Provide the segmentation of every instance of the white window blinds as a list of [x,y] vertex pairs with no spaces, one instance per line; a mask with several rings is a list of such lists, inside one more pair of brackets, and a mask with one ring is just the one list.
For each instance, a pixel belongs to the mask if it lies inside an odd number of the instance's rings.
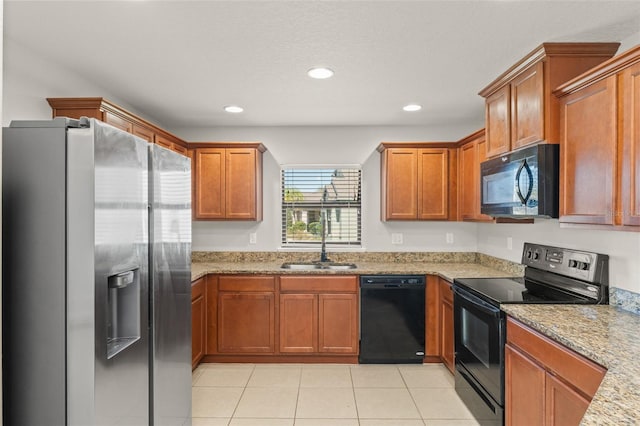
[[322,240],[323,222],[326,226],[325,235],[327,245],[361,245],[361,170],[359,166],[282,166],[281,174],[282,202],[282,246],[309,245],[320,245]]

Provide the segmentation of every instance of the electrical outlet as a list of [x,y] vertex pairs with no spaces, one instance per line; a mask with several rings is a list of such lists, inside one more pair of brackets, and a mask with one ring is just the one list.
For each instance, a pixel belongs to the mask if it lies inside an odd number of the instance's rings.
[[454,237],[453,233],[446,233],[446,243],[449,244],[453,244],[454,242]]
[[249,236],[249,244],[256,244],[257,242],[257,233],[250,233]]
[[511,237],[507,237],[507,248],[508,250],[512,250],[513,248],[513,238]]
[[392,233],[391,236],[391,242],[392,244],[396,244],[398,245],[403,244],[403,234],[401,233]]

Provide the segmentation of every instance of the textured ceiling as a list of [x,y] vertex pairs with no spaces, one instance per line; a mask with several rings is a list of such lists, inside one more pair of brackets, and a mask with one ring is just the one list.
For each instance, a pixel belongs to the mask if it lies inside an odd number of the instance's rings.
[[[476,93],[540,43],[547,41],[620,41],[640,31],[640,1],[246,1],[86,1],[56,2],[5,1],[4,38],[69,70],[70,84],[76,73],[106,89],[148,117],[171,129],[183,127],[298,125],[473,125],[480,128],[483,121],[483,99]],[[318,81],[306,77],[306,70],[322,64],[335,70],[333,79]],[[246,111],[232,116],[221,109],[226,104],[240,104]],[[422,112],[404,113],[400,107],[411,102],[423,104]],[[76,96],[71,86],[66,96]]]

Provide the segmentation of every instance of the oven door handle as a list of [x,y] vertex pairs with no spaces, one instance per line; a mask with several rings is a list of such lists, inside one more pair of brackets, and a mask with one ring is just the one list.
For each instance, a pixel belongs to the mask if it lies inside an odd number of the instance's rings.
[[474,305],[474,309],[475,308],[492,317],[499,318],[501,314],[499,309],[489,303],[470,293],[461,289],[455,286],[453,288],[454,293],[466,301]]

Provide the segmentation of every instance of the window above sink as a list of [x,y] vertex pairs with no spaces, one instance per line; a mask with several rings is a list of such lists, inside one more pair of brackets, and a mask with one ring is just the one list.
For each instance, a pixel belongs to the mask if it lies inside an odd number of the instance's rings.
[[323,237],[323,224],[326,224],[326,246],[330,248],[345,247],[361,247],[361,167],[357,165],[283,165],[281,169],[282,237],[282,248],[303,247],[321,247]]

